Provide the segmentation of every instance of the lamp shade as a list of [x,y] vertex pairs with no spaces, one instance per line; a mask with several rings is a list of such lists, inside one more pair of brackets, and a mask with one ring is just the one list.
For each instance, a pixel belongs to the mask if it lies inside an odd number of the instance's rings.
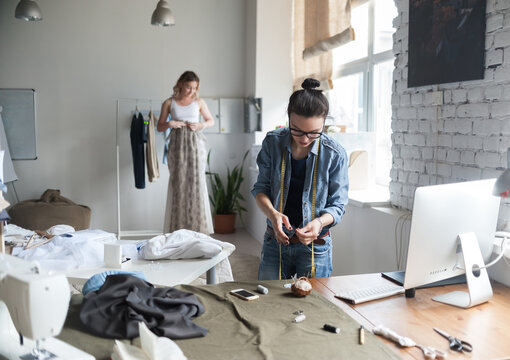
[[175,21],[172,13],[166,0],[160,0],[157,5],[152,15],[151,20],[151,25],[162,26],[171,26],[175,25]]
[[42,20],[42,14],[40,9],[36,2],[32,0],[21,0],[16,7],[15,12],[15,17],[22,20],[29,21],[38,21]]

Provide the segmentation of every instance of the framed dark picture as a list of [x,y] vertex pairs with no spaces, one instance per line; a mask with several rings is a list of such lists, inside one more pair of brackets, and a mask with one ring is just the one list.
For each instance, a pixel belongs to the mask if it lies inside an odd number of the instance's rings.
[[408,87],[483,79],[484,75],[485,55],[486,5],[486,0],[409,0],[409,42]]

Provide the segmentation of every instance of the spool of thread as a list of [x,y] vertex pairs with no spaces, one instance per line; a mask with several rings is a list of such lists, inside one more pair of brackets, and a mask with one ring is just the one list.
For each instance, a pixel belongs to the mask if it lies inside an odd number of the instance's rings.
[[268,294],[268,289],[265,287],[261,285],[258,285],[257,288],[257,292],[261,293],[259,294],[264,294],[264,295]]
[[323,329],[329,332],[335,333],[338,334],[340,333],[340,328],[338,328],[332,325],[326,324],[324,324]]
[[363,345],[365,341],[365,334],[364,327],[361,325],[359,329],[359,343]]
[[303,314],[298,315],[296,318],[295,318],[293,322],[298,323],[304,321],[306,318],[307,317]]

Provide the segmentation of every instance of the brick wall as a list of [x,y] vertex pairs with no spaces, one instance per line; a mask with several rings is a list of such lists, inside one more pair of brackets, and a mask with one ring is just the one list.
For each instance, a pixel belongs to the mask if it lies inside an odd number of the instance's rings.
[[409,0],[395,0],[399,15],[394,20],[395,33],[393,50],[395,54],[395,67],[393,75],[392,104],[392,148],[393,162],[391,171],[390,196],[392,204],[408,209],[412,209],[415,188],[420,186],[496,177],[506,168],[507,160],[506,152],[510,145],[510,0],[487,0],[486,14],[487,18],[486,37],[485,75],[483,80],[444,84],[411,88],[407,88],[408,55]]

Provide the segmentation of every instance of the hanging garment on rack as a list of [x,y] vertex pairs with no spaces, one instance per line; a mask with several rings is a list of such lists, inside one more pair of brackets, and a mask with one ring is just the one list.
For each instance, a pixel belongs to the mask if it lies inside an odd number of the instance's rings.
[[145,129],[143,115],[139,112],[135,112],[132,119],[130,132],[131,146],[132,150],[133,164],[135,183],[135,187],[139,189],[145,189],[145,167],[144,144],[144,135]]
[[[207,155],[205,135],[198,131],[193,131],[187,127],[178,129],[172,129],[170,136],[170,144],[167,156],[170,175],[168,190],[164,232],[169,233],[181,229],[185,229],[208,234],[214,233],[206,181],[206,163]],[[172,101],[170,111],[174,120],[181,120],[180,115],[186,116],[187,121],[193,120],[189,116],[191,105],[183,107]],[[199,110],[197,102],[193,102],[196,108],[193,112],[197,122],[199,120]],[[182,108],[189,108],[183,111],[188,114],[183,114]]]
[[154,115],[152,111],[150,111],[148,116],[149,118],[147,128],[147,141],[146,152],[148,178],[150,182],[153,182],[160,177],[158,162],[156,151],[155,136],[155,126],[156,120]]

